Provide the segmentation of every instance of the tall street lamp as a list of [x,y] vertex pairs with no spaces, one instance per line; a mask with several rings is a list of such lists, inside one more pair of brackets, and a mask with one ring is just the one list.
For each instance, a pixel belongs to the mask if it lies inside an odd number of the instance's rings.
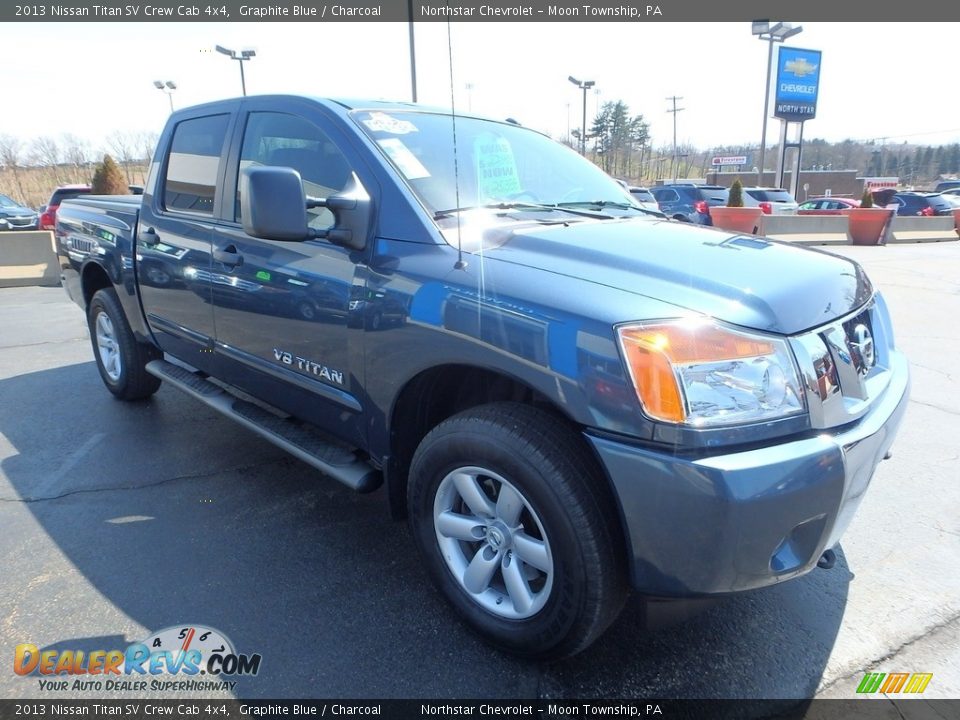
[[174,110],[174,107],[172,99],[172,92],[178,88],[175,82],[170,80],[166,81],[155,80],[153,83],[154,87],[164,92],[168,96],[171,114]]
[[802,32],[802,25],[795,26],[790,23],[779,22],[772,24],[768,19],[752,21],[752,34],[760,39],[769,41],[768,57],[766,77],[766,87],[763,114],[763,120],[759,162],[758,185],[762,186],[766,145],[767,125],[772,66],[773,47],[775,42],[783,42],[787,39]]
[[587,90],[595,85],[595,81],[580,81],[572,76],[568,76],[569,81],[583,91],[583,113],[582,126],[580,136],[581,154],[585,156],[586,146],[586,117],[587,95]]
[[247,61],[256,56],[256,51],[253,49],[245,49],[238,51],[232,50],[216,44],[215,48],[217,52],[225,55],[239,62],[242,88],[243,95],[246,96],[245,79],[243,66],[243,62]]

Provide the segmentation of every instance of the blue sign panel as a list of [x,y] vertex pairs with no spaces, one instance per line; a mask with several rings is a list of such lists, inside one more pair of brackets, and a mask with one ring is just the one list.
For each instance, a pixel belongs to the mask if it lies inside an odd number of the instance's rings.
[[815,118],[820,75],[821,51],[786,47],[780,47],[777,68],[774,116],[781,119],[797,122]]

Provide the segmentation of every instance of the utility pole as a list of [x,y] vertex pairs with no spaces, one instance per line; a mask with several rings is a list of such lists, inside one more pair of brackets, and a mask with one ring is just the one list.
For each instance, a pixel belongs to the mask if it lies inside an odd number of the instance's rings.
[[673,115],[673,163],[674,167],[673,178],[675,184],[677,180],[678,166],[677,143],[677,113],[685,109],[677,107],[677,101],[684,97],[672,96],[665,99],[672,102],[672,109],[668,109],[667,112]]

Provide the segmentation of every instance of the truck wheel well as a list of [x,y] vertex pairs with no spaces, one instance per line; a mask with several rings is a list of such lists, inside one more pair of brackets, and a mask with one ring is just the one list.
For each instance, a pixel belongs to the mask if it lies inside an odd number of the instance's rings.
[[103,267],[95,263],[91,263],[83,270],[82,281],[82,289],[84,300],[84,307],[88,307],[95,293],[102,289],[112,287],[112,282]]
[[391,512],[396,519],[406,516],[406,487],[410,463],[419,444],[430,430],[444,420],[467,409],[493,402],[510,401],[531,405],[555,414],[566,422],[572,422],[560,409],[545,396],[516,379],[482,368],[460,365],[449,365],[433,368],[423,372],[408,382],[401,391],[395,404],[391,419],[391,467],[387,478]]

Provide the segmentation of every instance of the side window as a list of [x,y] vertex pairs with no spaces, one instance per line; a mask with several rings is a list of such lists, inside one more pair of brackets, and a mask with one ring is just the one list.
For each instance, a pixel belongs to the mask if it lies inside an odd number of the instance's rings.
[[[254,112],[249,115],[245,129],[239,168],[240,172],[251,166],[276,166],[293,168],[299,172],[307,196],[324,198],[346,188],[352,174],[346,159],[325,133],[312,123],[298,116],[271,112]],[[316,228],[326,228],[333,224],[334,216],[327,208],[308,209],[309,226]],[[237,221],[241,220],[239,181],[234,215]]]
[[220,166],[220,158],[226,136],[229,116],[225,114],[185,120],[177,124],[173,137],[163,187],[163,204],[166,209],[206,215],[212,215],[215,195]]
[[676,191],[668,189],[659,191],[655,196],[659,203],[673,203],[679,201],[679,196]]

